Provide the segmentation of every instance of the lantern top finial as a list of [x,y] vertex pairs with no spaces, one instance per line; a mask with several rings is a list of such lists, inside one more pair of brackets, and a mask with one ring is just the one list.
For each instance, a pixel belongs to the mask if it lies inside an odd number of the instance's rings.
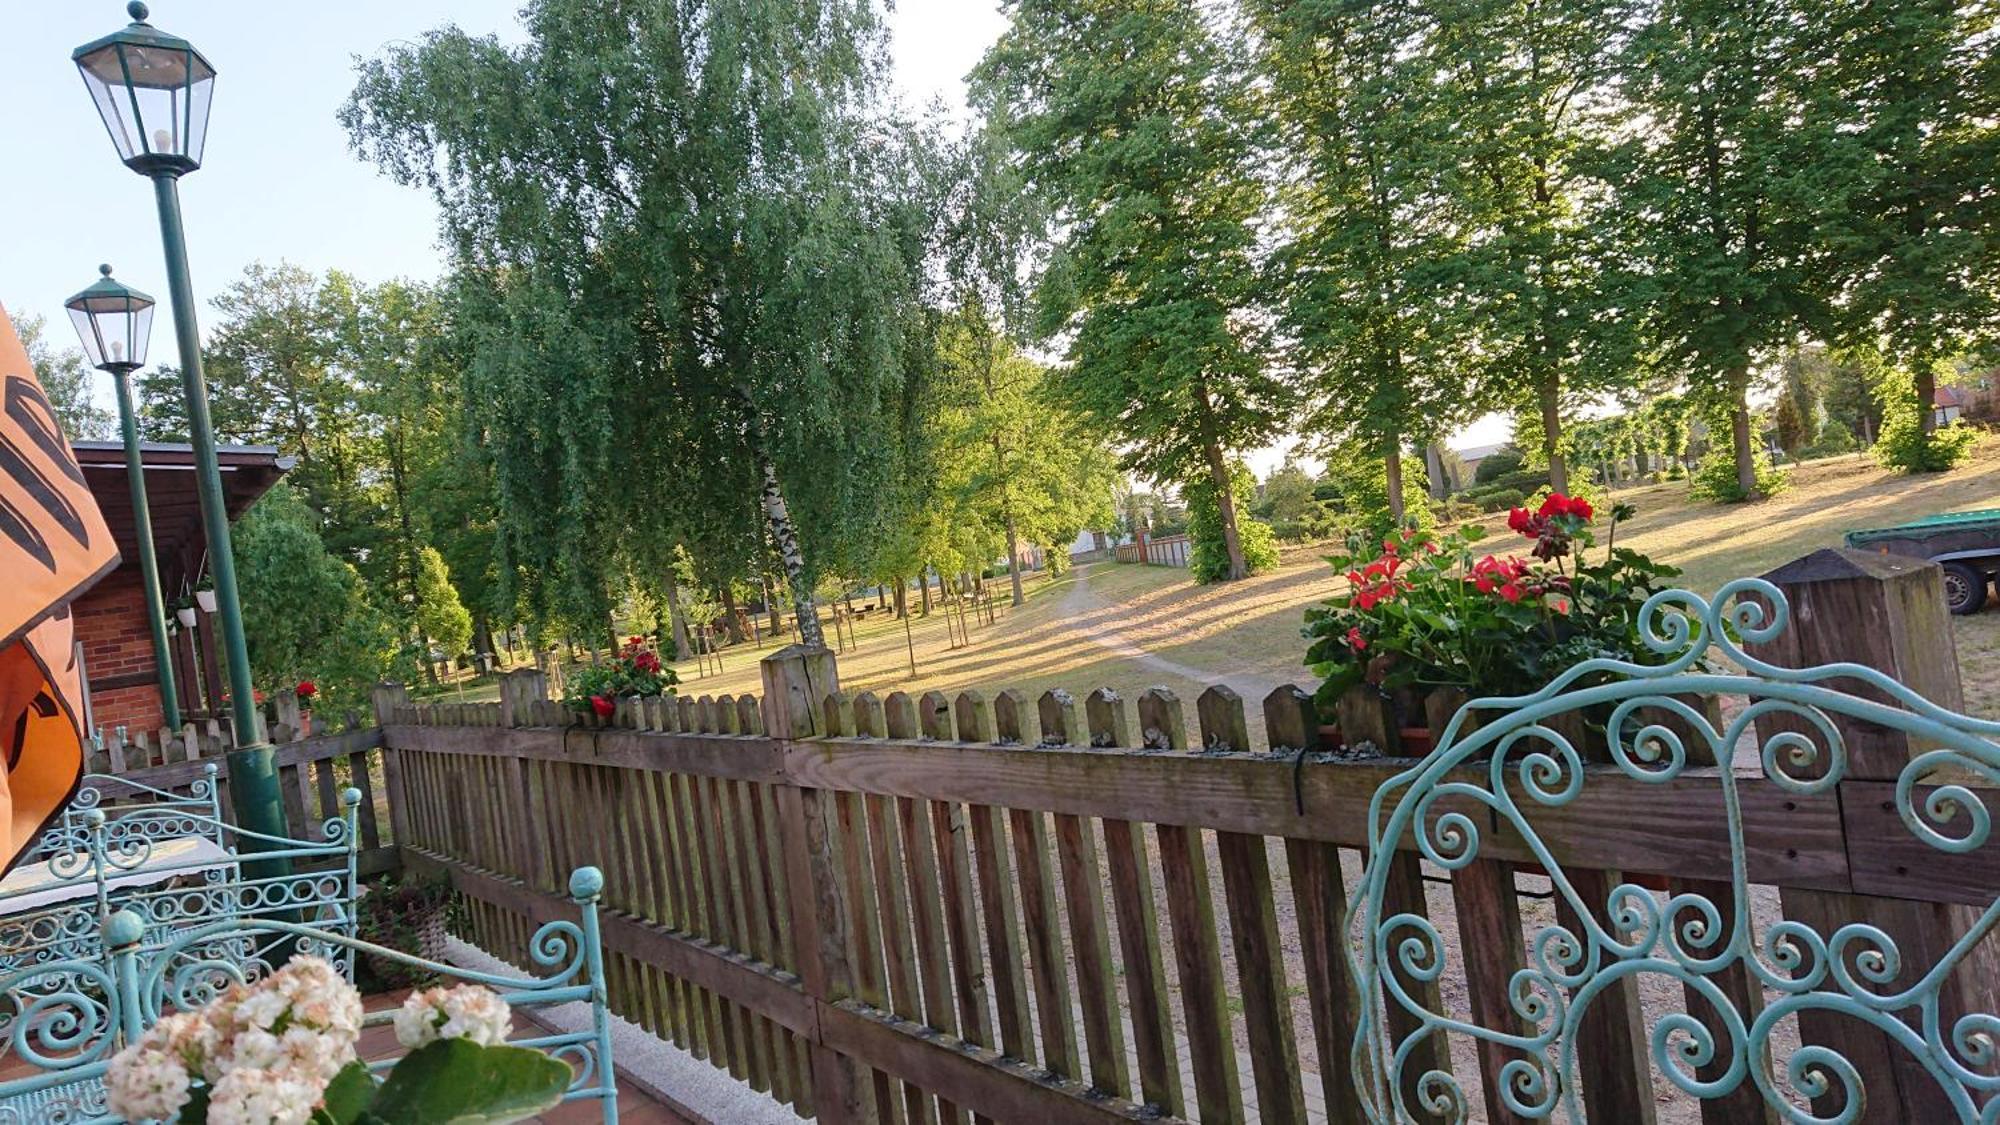
[[104,263],[99,265],[99,271],[101,276],[108,278],[113,274],[113,268],[109,263]]
[[134,23],[145,23],[150,13],[148,6],[141,0],[132,0],[127,6],[127,10]]

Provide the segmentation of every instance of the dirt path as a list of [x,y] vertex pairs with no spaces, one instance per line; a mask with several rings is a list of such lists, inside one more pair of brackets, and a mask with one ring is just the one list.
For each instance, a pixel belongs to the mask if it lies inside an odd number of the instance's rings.
[[1075,638],[1155,672],[1203,683],[1224,683],[1236,690],[1250,706],[1287,681],[1271,675],[1248,668],[1201,668],[1178,662],[1149,650],[1115,624],[1123,610],[1119,604],[1106,602],[1093,592],[1090,584],[1091,566],[1077,569],[1075,579],[1060,605],[1058,627]]

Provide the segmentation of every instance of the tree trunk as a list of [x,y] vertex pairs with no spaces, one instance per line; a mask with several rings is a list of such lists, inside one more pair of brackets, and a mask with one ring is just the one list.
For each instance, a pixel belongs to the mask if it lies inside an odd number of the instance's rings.
[[1447,480],[1441,447],[1438,443],[1432,442],[1425,446],[1426,469],[1428,478],[1429,494],[1435,501],[1447,499],[1453,483]]
[[782,615],[776,595],[777,586],[768,575],[761,575],[760,579],[764,588],[764,598],[769,624],[769,632],[774,638],[782,632]]
[[1006,513],[1005,525],[1011,590],[1011,605],[1018,607],[1024,604],[1024,599],[1017,531],[1011,508]]
[[894,580],[893,595],[895,614],[898,619],[906,618],[908,613],[907,602],[907,579],[899,577]]
[[1392,440],[1389,444],[1384,456],[1387,504],[1391,515],[1399,525],[1405,517],[1405,504],[1402,462],[1402,453],[1399,442]]
[[760,446],[756,452],[762,479],[762,500],[777,551],[791,589],[801,641],[808,646],[825,647],[825,639],[813,605],[813,594],[805,573],[805,562],[773,462]]
[[731,582],[726,579],[718,583],[720,600],[724,614],[724,628],[731,644],[739,645],[744,642],[744,635],[736,601]]
[[921,569],[918,577],[921,600],[921,615],[927,618],[930,614],[932,607],[931,600],[929,567]]
[[1936,429],[1936,413],[1934,401],[1936,394],[1936,369],[1934,364],[1926,359],[1919,359],[1915,365],[1913,383],[1919,422],[1919,430],[1926,445]]
[[684,659],[691,651],[686,621],[679,601],[677,579],[673,568],[670,564],[665,571],[665,591],[672,638],[676,659]]
[[1567,493],[1569,489],[1566,464],[1561,448],[1560,377],[1551,373],[1543,379],[1538,388],[1538,398],[1543,428],[1543,451],[1548,464],[1552,492]]
[[1731,418],[1733,453],[1739,490],[1744,500],[1757,498],[1757,479],[1750,414],[1747,402],[1747,391],[1749,379],[1747,363],[1731,372],[1731,383],[1734,405]]
[[1220,444],[1211,442],[1206,448],[1212,485],[1215,490],[1219,517],[1228,559],[1227,579],[1234,581],[1247,577],[1248,572],[1241,545],[1234,507],[1233,489],[1228,465]]

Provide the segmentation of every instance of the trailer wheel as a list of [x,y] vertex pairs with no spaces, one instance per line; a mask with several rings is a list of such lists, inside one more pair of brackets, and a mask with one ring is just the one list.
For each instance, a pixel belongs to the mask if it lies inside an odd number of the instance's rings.
[[1943,564],[1945,589],[1948,609],[1953,615],[1967,615],[1975,613],[1984,605],[1987,594],[1987,577],[1978,569],[1966,563],[1953,561]]

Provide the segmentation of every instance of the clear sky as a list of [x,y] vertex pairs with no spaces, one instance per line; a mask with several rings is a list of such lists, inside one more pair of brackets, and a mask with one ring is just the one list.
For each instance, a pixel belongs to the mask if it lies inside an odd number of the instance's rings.
[[[396,186],[353,157],[334,115],[352,87],[352,61],[446,23],[508,39],[518,37],[517,0],[157,0],[149,22],[195,43],[218,69],[218,80],[203,168],[181,182],[195,288],[204,302],[254,262],[287,260],[316,271],[339,268],[369,282],[404,276],[430,280],[440,272],[435,209],[426,192]],[[17,157],[0,177],[0,212],[8,223],[0,242],[0,300],[10,311],[48,316],[56,341],[71,337],[60,303],[95,278],[98,262],[112,262],[120,279],[165,301],[164,274],[151,189],[145,179],[121,167],[69,56],[74,47],[126,24],[123,0],[0,0],[0,104],[12,108],[0,138]],[[896,74],[906,96],[919,104],[935,96],[962,107],[965,76],[1004,25],[992,0],[901,0],[891,20]],[[171,357],[172,331],[163,316],[154,333],[151,358]],[[1261,473],[1278,459],[1276,451],[1261,451],[1252,464]]]

